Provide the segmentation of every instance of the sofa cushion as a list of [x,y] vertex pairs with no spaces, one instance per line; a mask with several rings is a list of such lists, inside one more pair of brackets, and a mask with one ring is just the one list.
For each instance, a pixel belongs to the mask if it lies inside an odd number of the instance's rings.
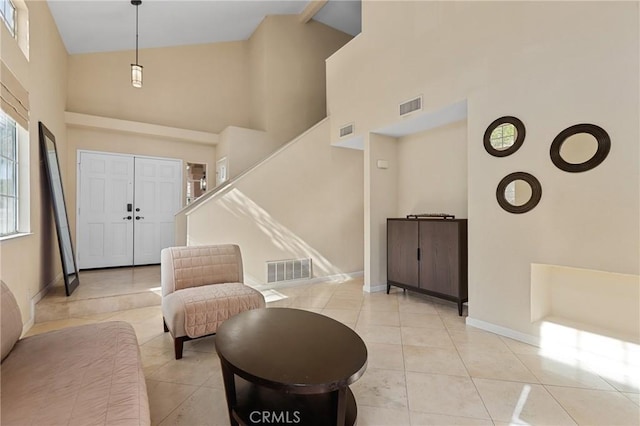
[[125,322],[113,321],[67,328],[21,339],[2,365],[1,384],[2,394],[1,403],[2,425],[149,425],[150,417],[146,387],[136,335],[131,325]]
[[5,283],[0,280],[1,289],[0,292],[0,344],[1,360],[3,361],[12,349],[22,333],[23,325],[21,318],[21,314],[15,298]]

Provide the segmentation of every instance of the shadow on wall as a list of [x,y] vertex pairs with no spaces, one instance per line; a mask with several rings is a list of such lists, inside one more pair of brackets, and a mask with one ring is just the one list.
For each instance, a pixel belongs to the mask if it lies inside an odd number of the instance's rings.
[[[235,187],[218,199],[217,204],[235,217],[253,224],[265,235],[277,250],[290,253],[297,258],[311,257],[313,261],[314,276],[330,276],[333,282],[342,282],[347,280],[351,277],[344,273],[318,251],[289,229],[276,220],[264,209]],[[257,284],[262,281],[251,279]]]

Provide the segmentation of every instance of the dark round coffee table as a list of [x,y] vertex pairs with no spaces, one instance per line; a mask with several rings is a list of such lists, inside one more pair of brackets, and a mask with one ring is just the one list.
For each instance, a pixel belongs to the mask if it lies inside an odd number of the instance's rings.
[[357,407],[349,386],[363,375],[367,362],[367,350],[363,341],[352,329],[326,316],[307,311],[287,308],[262,308],[243,312],[227,320],[218,328],[216,336],[216,347],[220,358],[231,425],[244,424],[352,425],[356,423]]

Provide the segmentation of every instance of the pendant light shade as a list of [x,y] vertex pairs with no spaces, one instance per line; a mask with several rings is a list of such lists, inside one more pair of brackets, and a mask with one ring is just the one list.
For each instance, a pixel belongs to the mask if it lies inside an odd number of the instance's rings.
[[143,68],[141,65],[135,64],[131,64],[131,82],[133,87],[138,88],[142,88]]
[[131,0],[131,4],[136,7],[136,59],[135,64],[131,64],[131,83],[134,88],[141,88],[143,83],[143,67],[138,64],[138,7],[142,2],[142,0]]

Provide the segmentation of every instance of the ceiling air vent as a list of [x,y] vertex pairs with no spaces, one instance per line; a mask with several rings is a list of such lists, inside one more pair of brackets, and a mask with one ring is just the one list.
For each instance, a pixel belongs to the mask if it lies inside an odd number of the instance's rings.
[[420,96],[406,102],[400,104],[399,108],[400,116],[403,116],[412,112],[422,109],[422,96]]
[[354,133],[354,125],[353,123],[340,127],[339,134],[341,138],[352,134]]

